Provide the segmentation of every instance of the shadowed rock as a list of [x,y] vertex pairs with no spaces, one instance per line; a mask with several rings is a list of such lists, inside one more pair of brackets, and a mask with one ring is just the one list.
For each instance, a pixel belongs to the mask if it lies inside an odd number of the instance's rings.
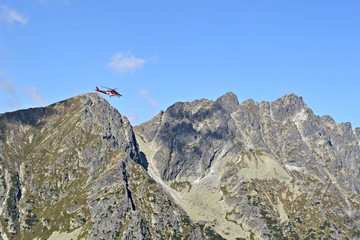
[[107,101],[97,94],[93,93],[71,98],[44,108],[31,109],[2,114],[0,118],[0,232],[2,239],[19,239],[25,236],[29,239],[37,238],[46,239],[151,239],[169,239],[178,236],[190,237],[196,233],[196,227],[189,219],[186,213],[174,203],[172,199],[146,172],[146,158],[139,150],[132,127],[126,117],[122,116],[118,111],[109,105]]
[[318,117],[305,103],[302,98],[294,94],[289,94],[272,102],[256,102],[250,99],[240,104],[236,96],[230,92],[214,101],[200,100],[188,103],[177,103],[147,122],[135,127],[136,134],[151,148],[148,155],[149,169],[153,168],[166,186],[173,187],[179,203],[189,214],[192,219],[199,221],[209,221],[222,236],[232,238],[240,237],[266,239],[315,237],[344,238],[354,238],[359,233],[360,199],[360,189],[359,166],[360,161],[359,130],[353,131],[349,123],[338,124],[329,116]]

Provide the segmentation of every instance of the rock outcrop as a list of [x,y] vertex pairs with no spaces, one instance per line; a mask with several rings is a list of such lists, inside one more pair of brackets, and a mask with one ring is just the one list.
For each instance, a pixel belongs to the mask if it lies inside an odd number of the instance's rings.
[[147,122],[135,128],[141,147],[146,145],[150,169],[162,180],[162,185],[166,185],[179,204],[190,216],[194,221],[202,221],[208,226],[212,227],[225,238],[266,239],[352,239],[360,236],[360,189],[359,166],[360,160],[359,129],[353,131],[350,123],[336,124],[330,116],[319,117],[306,105],[301,97],[291,94],[271,102],[255,102],[249,99],[240,105],[235,94],[229,92],[215,101],[201,100],[188,103],[177,103]]
[[350,123],[337,124],[330,116],[317,117],[301,98],[291,93],[272,102],[257,102],[250,100],[240,103],[235,95],[230,92],[215,101],[203,99],[190,102],[176,103],[147,122],[133,128],[127,119],[98,94],[92,93],[79,96],[42,108],[27,109],[0,115],[0,239],[356,239],[360,237],[360,128],[353,129]]
[[203,239],[206,235],[199,231],[201,225],[194,225],[185,212],[175,204],[170,196],[164,191],[160,185],[149,176],[142,164],[144,158],[140,155],[134,133],[128,120],[122,116],[101,97],[95,93],[75,97],[44,108],[31,109],[2,114],[0,120],[0,239],[151,239],[168,239],[182,236],[189,238]]

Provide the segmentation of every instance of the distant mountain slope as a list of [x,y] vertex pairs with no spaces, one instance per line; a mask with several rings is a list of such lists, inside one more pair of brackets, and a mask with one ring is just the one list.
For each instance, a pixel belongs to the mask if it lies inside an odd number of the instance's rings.
[[226,239],[349,239],[360,238],[360,145],[360,128],[353,131],[350,123],[336,124],[330,116],[317,117],[299,96],[290,94],[271,102],[256,102],[248,100],[240,104],[234,94],[230,92],[215,101],[211,101],[203,99],[188,103],[177,103],[147,122],[134,128],[140,147],[148,159],[149,172],[190,216],[193,221],[197,222],[201,221],[212,227]]
[[[126,118],[122,116],[99,95],[93,93],[72,98],[47,107],[24,110],[2,114],[0,118],[0,239],[172,239],[181,236],[187,239],[205,239],[207,234],[203,225],[194,225],[185,212],[175,204],[170,196],[147,174],[142,164],[145,160],[141,158],[132,127]],[[207,232],[215,234],[210,228],[206,228]]]
[[360,238],[360,128],[353,130],[350,123],[336,124],[330,116],[319,117],[296,95],[290,94],[271,102],[256,102],[248,100],[240,104],[236,96],[230,92],[215,101],[203,99],[188,103],[177,103],[147,122],[133,128],[129,121],[100,96],[94,93],[79,96],[42,108],[27,109],[0,115],[0,239],[355,239]]

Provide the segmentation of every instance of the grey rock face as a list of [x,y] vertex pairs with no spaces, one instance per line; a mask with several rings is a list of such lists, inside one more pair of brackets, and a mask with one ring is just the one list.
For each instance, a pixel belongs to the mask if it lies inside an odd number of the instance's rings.
[[149,156],[152,166],[166,185],[173,187],[179,203],[194,220],[209,220],[210,214],[202,214],[193,210],[202,206],[195,201],[200,197],[195,191],[208,194],[207,198],[218,198],[217,205],[212,201],[204,200],[208,206],[215,205],[213,213],[219,217],[218,222],[212,220],[207,224],[213,226],[223,237],[230,238],[242,237],[249,238],[253,237],[272,239],[282,237],[303,239],[307,237],[352,238],[359,236],[360,190],[359,165],[360,161],[359,130],[353,131],[350,123],[336,124],[330,116],[319,117],[305,104],[302,98],[292,94],[287,95],[272,102],[255,102],[249,99],[240,105],[234,93],[228,93],[215,101],[201,100],[188,103],[177,103],[147,122],[136,127],[135,131],[151,149]]
[[2,114],[0,118],[0,234],[3,239],[148,239],[169,239],[178,236],[186,237],[196,233],[197,229],[185,212],[174,203],[172,199],[147,173],[141,165],[143,160],[140,154],[132,127],[129,121],[97,94],[87,94],[63,101],[44,108],[31,109]]
[[240,103],[235,95],[230,92],[215,101],[203,99],[187,103],[176,103],[147,122],[133,128],[129,121],[97,94],[82,95],[42,108],[28,109],[0,115],[0,239],[355,239],[360,237],[360,165],[360,130],[347,123],[338,124],[329,116],[316,116],[300,97],[290,94],[271,102],[257,102],[250,100]]

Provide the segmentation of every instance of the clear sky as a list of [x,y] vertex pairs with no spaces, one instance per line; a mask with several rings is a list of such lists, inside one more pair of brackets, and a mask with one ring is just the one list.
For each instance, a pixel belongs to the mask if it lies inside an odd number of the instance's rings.
[[124,96],[120,98],[105,98],[135,125],[144,122],[177,101],[190,101],[202,98],[214,100],[229,91],[235,92],[241,102],[249,98],[259,101],[272,101],[289,93],[294,93],[303,97],[306,104],[318,115],[331,115],[338,123],[350,121],[353,127],[360,127],[360,0],[271,0],[155,0],[151,1],[127,0],[0,0],[0,113],[25,108],[47,105],[77,95],[94,91],[96,85],[117,88]]

